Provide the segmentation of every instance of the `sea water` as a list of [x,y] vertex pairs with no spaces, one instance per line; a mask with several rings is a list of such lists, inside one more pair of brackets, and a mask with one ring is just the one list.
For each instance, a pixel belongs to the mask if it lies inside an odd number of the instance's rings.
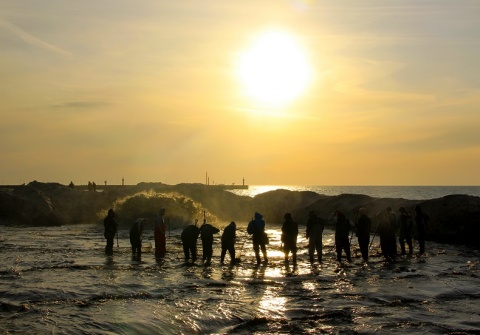
[[330,196],[334,196],[342,194],[361,194],[379,198],[400,198],[412,200],[424,200],[438,198],[448,195],[460,194],[465,195],[480,196],[480,186],[309,186],[275,185],[255,185],[247,187],[249,189],[236,189],[230,191],[238,195],[253,197],[258,194],[279,189],[284,189],[294,191],[311,191],[320,194]]
[[[266,334],[480,334],[480,252],[463,246],[427,242],[425,255],[400,256],[394,264],[385,263],[379,253],[378,238],[373,241],[368,265],[362,262],[356,241],[352,240],[353,262],[337,263],[333,251],[333,232],[327,229],[324,233],[323,264],[308,262],[304,225],[300,227],[298,265],[285,264],[280,242],[281,226],[266,225],[271,242],[268,247],[269,263],[256,265],[250,238],[245,231],[245,223],[238,223],[237,255],[242,261],[234,266],[219,264],[220,233],[215,238],[212,266],[184,265],[179,229],[167,235],[167,256],[158,262],[154,256],[152,226],[145,233],[141,260],[131,256],[127,230],[120,230],[113,256],[104,256],[103,226],[95,224],[54,227],[0,227],[0,255],[0,334]],[[215,223],[221,229],[227,224]]]

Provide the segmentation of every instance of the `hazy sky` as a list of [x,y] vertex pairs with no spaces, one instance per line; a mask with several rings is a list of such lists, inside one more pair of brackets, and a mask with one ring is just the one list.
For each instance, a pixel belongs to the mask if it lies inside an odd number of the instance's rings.
[[[255,185],[480,185],[480,0],[305,1],[144,0],[140,1],[122,0],[0,0],[0,184],[18,184],[34,180],[81,184],[89,182],[119,184],[124,177],[127,184],[149,181],[173,184],[184,182],[205,182],[205,172],[209,174],[211,183],[245,183]],[[256,99],[241,80],[240,63],[269,30],[288,37],[309,71],[308,83],[295,100],[279,103]],[[303,87],[279,68],[275,83]],[[268,62],[274,65],[284,55],[293,58],[287,50],[272,49]]]

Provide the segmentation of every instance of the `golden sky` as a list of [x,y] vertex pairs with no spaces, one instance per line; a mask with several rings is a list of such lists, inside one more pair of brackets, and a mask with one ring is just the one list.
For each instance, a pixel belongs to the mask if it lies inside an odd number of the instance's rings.
[[378,1],[252,0],[236,1],[202,0],[165,1],[161,0],[126,1],[0,0],[0,155],[0,184],[17,184],[37,181],[84,184],[89,181],[133,184],[144,181],[169,183],[204,182],[207,171],[212,183],[245,183],[253,185],[480,185],[480,19],[480,1],[406,0]]

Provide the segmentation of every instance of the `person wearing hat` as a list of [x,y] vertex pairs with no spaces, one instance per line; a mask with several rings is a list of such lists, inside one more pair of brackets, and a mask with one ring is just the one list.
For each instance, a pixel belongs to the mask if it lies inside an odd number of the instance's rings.
[[298,225],[293,219],[290,213],[286,213],[284,216],[285,221],[282,226],[282,231],[281,240],[283,244],[283,249],[285,256],[285,263],[288,264],[288,258],[290,251],[292,254],[292,258],[294,267],[297,263],[297,243],[298,229]]
[[113,255],[113,252],[114,238],[117,231],[117,227],[118,225],[115,219],[115,214],[113,210],[114,209],[109,209],[108,213],[104,220],[104,237],[106,238],[107,242],[105,250],[106,255]]
[[164,217],[165,215],[165,208],[160,208],[159,212],[155,220],[154,230],[155,248],[155,258],[161,258],[165,257],[166,251],[166,226]]
[[369,258],[368,252],[370,239],[371,223],[372,223],[371,219],[367,216],[367,212],[365,208],[359,208],[359,215],[358,219],[356,223],[356,234],[362,257],[365,262],[368,262],[368,256]]
[[235,251],[236,229],[236,224],[233,220],[224,230],[221,239],[221,263],[223,266],[224,262],[225,256],[228,250],[230,257],[230,264],[235,264]]
[[136,254],[140,257],[141,256],[142,240],[143,231],[145,226],[147,222],[147,219],[143,218],[138,218],[133,224],[130,230],[130,232],[129,236],[132,249],[132,254]]
[[306,230],[306,238],[310,241],[308,246],[309,250],[309,255],[310,263],[314,264],[314,260],[315,250],[317,253],[317,258],[319,263],[323,262],[322,261],[322,248],[323,250],[322,236],[324,228],[324,221],[316,215],[315,211],[310,211],[308,215],[307,225]]

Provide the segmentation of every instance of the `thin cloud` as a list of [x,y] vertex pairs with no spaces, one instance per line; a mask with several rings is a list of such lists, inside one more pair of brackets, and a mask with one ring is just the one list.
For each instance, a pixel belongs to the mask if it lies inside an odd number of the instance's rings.
[[101,107],[110,105],[112,104],[108,102],[98,101],[70,101],[72,102],[67,102],[59,104],[52,105],[51,107],[54,108],[76,108],[80,109],[89,108]]
[[56,54],[64,56],[71,56],[70,52],[51,44],[36,37],[13,24],[0,18],[0,26],[6,29],[23,40],[27,44],[47,50]]

